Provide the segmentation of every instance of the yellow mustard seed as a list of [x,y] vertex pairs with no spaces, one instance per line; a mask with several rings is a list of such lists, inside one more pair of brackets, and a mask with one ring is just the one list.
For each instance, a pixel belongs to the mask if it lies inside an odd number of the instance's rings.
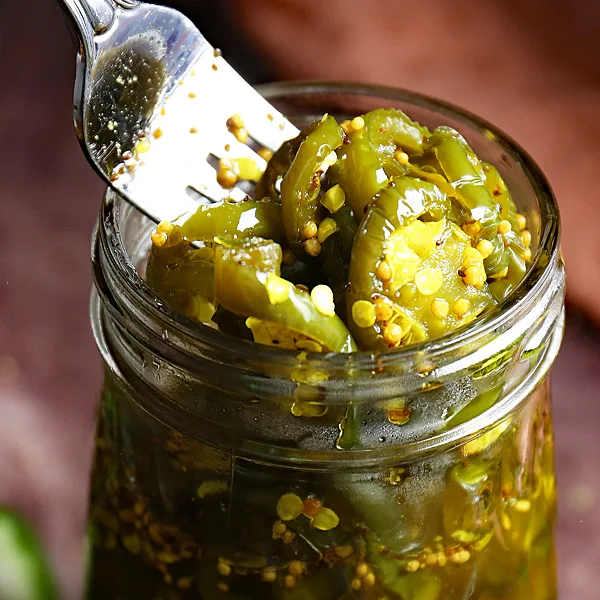
[[470,246],[466,246],[463,252],[463,262],[464,266],[477,266],[482,264],[482,256],[478,249]]
[[352,306],[352,317],[357,326],[361,328],[365,328],[372,327],[376,321],[376,307],[370,301],[364,300],[357,300]]
[[447,563],[447,557],[444,552],[439,552],[437,558],[437,562],[440,567],[444,567]]
[[358,577],[362,578],[366,576],[369,571],[367,564],[363,562],[359,562],[356,567],[356,573]]
[[382,282],[386,282],[390,280],[392,276],[392,270],[387,260],[383,259],[378,264],[376,269],[376,273],[377,278],[381,280]]
[[333,292],[329,286],[321,284],[314,287],[311,292],[311,299],[317,311],[325,316],[335,316],[335,305]]
[[287,530],[287,526],[281,521],[279,520],[274,523],[272,531],[274,536],[278,536],[279,537],[283,535],[286,531]]
[[303,245],[305,250],[310,256],[315,257],[320,255],[321,249],[321,244],[315,237],[305,240]]
[[470,306],[470,301],[464,298],[460,298],[455,301],[453,305],[452,310],[454,314],[460,317],[465,315],[468,313]]
[[292,531],[288,529],[283,535],[282,537],[283,541],[285,544],[289,544],[293,541],[296,536],[295,532]]
[[156,230],[169,234],[173,231],[174,227],[172,223],[168,221],[161,221],[157,226]]
[[328,531],[334,529],[339,523],[339,518],[337,514],[332,510],[325,507],[321,507],[318,511],[312,522],[312,526],[316,528],[323,531]]
[[383,334],[384,341],[390,345],[396,345],[400,343],[404,335],[404,332],[401,326],[396,323],[389,323],[385,328]]
[[375,576],[373,572],[370,572],[366,574],[366,575],[363,579],[363,585],[366,587],[372,587],[375,583]]
[[151,236],[151,240],[154,246],[158,247],[158,248],[162,247],[166,244],[168,237],[166,233],[161,231],[155,230]]
[[464,269],[464,275],[462,279],[465,285],[469,285],[473,286],[478,289],[482,287],[485,283],[487,278],[485,271],[483,267],[475,266],[469,266]]
[[217,175],[217,183],[225,189],[232,189],[239,182],[239,178],[232,169],[223,166],[218,169]]
[[344,205],[345,201],[345,193],[343,189],[337,184],[328,190],[324,195],[321,200],[321,204],[331,213],[335,213]]
[[516,216],[517,223],[520,230],[522,231],[526,228],[527,224],[527,220],[525,216],[520,213],[518,213],[514,216]]
[[328,217],[321,222],[318,227],[317,238],[320,243],[323,244],[327,238],[333,234],[338,230],[337,223],[333,219]]
[[479,241],[476,247],[484,260],[486,258],[492,254],[494,248],[492,243],[489,240],[483,239]]
[[360,589],[362,585],[361,579],[355,578],[351,581],[351,588],[356,591]]
[[279,517],[282,521],[290,521],[298,517],[304,511],[304,506],[301,498],[295,494],[289,493],[280,497],[277,503],[276,509]]
[[244,122],[240,114],[238,113],[230,117],[227,121],[227,125],[228,129],[235,129],[244,127]]
[[351,120],[351,126],[354,131],[358,131],[364,129],[365,127],[365,122],[363,117],[359,116],[358,116]]
[[296,578],[292,575],[287,574],[284,578],[284,584],[286,588],[291,589],[295,588],[296,584]]
[[437,564],[438,560],[438,554],[434,552],[427,554],[425,560],[426,565],[429,566],[433,566]]
[[512,230],[512,227],[509,221],[505,220],[503,220],[499,223],[498,228],[498,232],[500,235],[504,235],[508,233]]
[[512,525],[511,521],[509,517],[506,513],[502,513],[500,520],[501,525],[502,529],[506,531],[510,531],[512,527]]
[[189,133],[192,134],[196,134],[198,133],[198,129],[196,127],[192,127],[189,129]]
[[530,262],[532,257],[532,255],[531,248],[525,248],[525,249],[522,254],[523,259],[527,262]]
[[529,230],[523,230],[521,234],[523,245],[527,248],[531,245],[532,237],[532,236]]
[[468,235],[472,237],[477,235],[481,230],[481,226],[479,222],[477,221],[473,221],[475,222],[471,222],[464,224],[462,228],[464,232]]
[[265,284],[265,289],[271,305],[276,305],[286,301],[289,298],[292,287],[291,283],[271,272],[267,277]]
[[228,593],[229,591],[229,585],[226,583],[222,582],[218,582],[217,585],[218,590],[224,593]]
[[289,573],[294,576],[301,576],[304,571],[304,563],[300,561],[296,560],[290,562],[288,569]]
[[308,239],[313,238],[317,235],[318,229],[317,224],[313,221],[308,221],[304,226],[302,230],[302,235],[304,239]]
[[436,268],[426,268],[418,271],[415,275],[414,282],[419,292],[424,295],[433,295],[440,289],[443,283],[443,274],[441,270]]
[[446,300],[442,299],[436,299],[430,304],[430,309],[433,316],[437,318],[445,318],[450,313],[450,308],[449,304]]
[[217,563],[217,570],[221,576],[228,576],[230,575],[232,570],[230,565],[228,563],[221,559],[219,559]]
[[270,583],[275,581],[277,576],[276,568],[272,567],[266,567],[262,570],[261,575],[261,579],[265,582]]
[[163,135],[163,131],[161,128],[157,128],[153,133],[153,137],[156,139],[160,139]]
[[405,152],[401,150],[397,150],[394,155],[395,159],[397,160],[400,165],[404,166],[408,164],[409,160],[409,156]]
[[413,559],[408,562],[406,566],[406,570],[411,573],[413,573],[419,570],[420,566],[421,566],[419,561],[415,559]]
[[394,312],[393,308],[388,300],[384,298],[380,297],[375,300],[376,320],[380,322],[386,322],[390,320],[393,316]]
[[450,556],[450,560],[456,564],[464,564],[469,560],[471,556],[468,550],[464,548],[461,548],[454,552]]

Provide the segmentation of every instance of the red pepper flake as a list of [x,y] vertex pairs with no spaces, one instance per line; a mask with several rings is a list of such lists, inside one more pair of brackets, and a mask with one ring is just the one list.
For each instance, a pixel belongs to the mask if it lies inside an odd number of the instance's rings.
[[388,421],[393,424],[398,425],[404,425],[409,422],[412,411],[412,409],[408,408],[400,408],[398,409],[392,409],[387,411]]
[[321,508],[322,504],[321,500],[315,497],[310,497],[303,500],[304,508],[303,514],[311,519],[315,518],[318,513],[320,508]]

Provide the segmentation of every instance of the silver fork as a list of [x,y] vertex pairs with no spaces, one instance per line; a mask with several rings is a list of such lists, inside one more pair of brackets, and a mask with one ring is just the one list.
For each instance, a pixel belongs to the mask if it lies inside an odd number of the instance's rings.
[[218,201],[228,197],[239,201],[246,196],[244,188],[223,189],[217,182],[215,166],[220,159],[250,158],[263,171],[266,163],[254,150],[263,147],[275,151],[284,141],[297,135],[299,131],[235,72],[186,16],[172,9],[129,0],[57,0],[67,12],[80,43],[77,61],[74,107],[75,128],[85,153],[99,174],[129,201],[154,221],[171,220],[198,207],[199,201]]

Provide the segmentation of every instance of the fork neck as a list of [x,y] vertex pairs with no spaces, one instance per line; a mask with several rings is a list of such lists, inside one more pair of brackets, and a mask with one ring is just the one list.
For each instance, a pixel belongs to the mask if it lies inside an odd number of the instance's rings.
[[101,34],[109,29],[114,21],[118,8],[122,8],[126,9],[135,7],[138,3],[137,0],[57,0],[69,17],[76,29],[76,33],[82,43],[85,50],[89,53],[93,48],[93,39],[95,35]]

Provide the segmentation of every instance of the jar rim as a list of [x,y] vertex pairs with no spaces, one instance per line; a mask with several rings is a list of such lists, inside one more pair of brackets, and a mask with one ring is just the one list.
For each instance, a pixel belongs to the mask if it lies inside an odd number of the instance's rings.
[[[531,305],[549,284],[552,268],[559,260],[560,224],[558,206],[549,182],[537,164],[525,150],[509,136],[488,121],[468,111],[436,98],[395,87],[361,83],[300,81],[258,85],[259,91],[268,98],[283,93],[296,96],[305,95],[333,94],[376,97],[385,100],[415,103],[440,113],[451,115],[488,132],[503,151],[514,158],[530,184],[539,206],[540,226],[539,244],[526,274],[516,289],[494,307],[469,324],[431,340],[414,343],[402,348],[376,353],[360,350],[350,354],[335,353],[308,354],[307,363],[322,369],[348,368],[349,360],[356,369],[372,368],[377,360],[377,367],[414,364],[426,353],[429,358],[452,354],[462,347],[476,347],[477,343],[517,316],[525,305]],[[187,318],[164,304],[139,276],[125,248],[120,235],[119,220],[121,208],[128,204],[117,192],[109,189],[103,204],[100,229],[111,239],[107,254],[121,282],[144,312],[184,337],[188,341],[197,342],[201,347],[223,352],[233,360],[252,353],[253,359],[265,365],[278,365],[295,363],[298,351],[279,349],[232,336]]]

